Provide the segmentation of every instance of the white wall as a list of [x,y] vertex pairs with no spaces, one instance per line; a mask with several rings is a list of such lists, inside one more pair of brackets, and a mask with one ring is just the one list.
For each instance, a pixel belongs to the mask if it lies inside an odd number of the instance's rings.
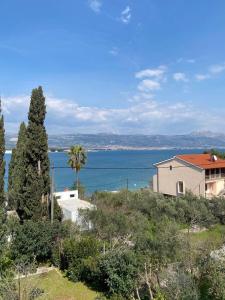
[[[187,163],[175,158],[169,161],[166,161],[157,166],[158,168],[158,192],[169,195],[178,196],[178,192],[177,187],[178,181],[183,181],[185,186],[185,190],[190,190],[194,194],[199,196],[200,195],[205,196],[205,171],[201,169],[194,167]],[[172,170],[170,170],[170,166],[172,166]]]
[[74,199],[78,199],[78,190],[71,190],[73,191],[68,191],[58,192],[54,193],[54,195],[57,199],[58,200],[63,200]]
[[156,173],[153,177],[153,191],[156,192],[157,192],[157,188],[158,190],[157,185],[157,175]]

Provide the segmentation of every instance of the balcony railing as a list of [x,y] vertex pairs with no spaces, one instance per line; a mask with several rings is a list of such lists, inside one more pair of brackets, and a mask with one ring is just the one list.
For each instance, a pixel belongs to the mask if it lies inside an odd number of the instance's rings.
[[219,173],[217,174],[210,174],[205,176],[206,181],[207,180],[216,179],[221,179],[225,178],[225,173]]

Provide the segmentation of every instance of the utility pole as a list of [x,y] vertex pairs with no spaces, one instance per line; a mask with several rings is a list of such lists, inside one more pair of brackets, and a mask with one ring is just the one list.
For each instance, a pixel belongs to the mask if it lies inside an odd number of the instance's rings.
[[126,197],[128,201],[129,186],[129,180],[127,177],[126,184]]
[[53,225],[54,217],[54,166],[52,166],[51,183],[50,197],[51,205],[51,222]]

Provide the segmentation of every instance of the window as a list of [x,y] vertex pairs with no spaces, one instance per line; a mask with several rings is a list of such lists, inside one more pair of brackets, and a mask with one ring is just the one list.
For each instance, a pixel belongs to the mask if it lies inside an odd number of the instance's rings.
[[75,194],[70,194],[70,198],[71,198],[75,197]]
[[184,190],[184,182],[182,181],[178,181],[178,193],[180,194],[184,194],[185,193]]
[[171,172],[173,168],[171,164],[170,166],[170,170]]

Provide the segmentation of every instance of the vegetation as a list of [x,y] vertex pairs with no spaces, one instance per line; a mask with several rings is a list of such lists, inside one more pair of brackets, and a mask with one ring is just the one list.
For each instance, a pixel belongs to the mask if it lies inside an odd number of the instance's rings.
[[203,153],[208,154],[214,155],[222,159],[225,159],[225,152],[222,152],[215,149],[210,149],[212,150],[206,151]]
[[[25,124],[21,124],[18,141],[12,156],[9,171],[8,209],[16,209],[20,218],[7,215],[5,210],[4,179],[4,121],[2,116],[0,122],[0,204],[0,299],[45,299],[69,298],[73,292],[79,299],[83,299],[140,300],[211,300],[225,300],[225,253],[214,255],[225,242],[225,202],[223,197],[210,200],[197,197],[189,193],[184,196],[167,198],[150,190],[143,190],[134,192],[122,191],[117,193],[97,192],[93,194],[90,200],[96,209],[83,211],[83,217],[90,226],[88,230],[81,230],[77,225],[70,222],[62,222],[61,210],[56,206],[54,222],[49,222],[49,212],[48,197],[50,184],[47,136],[44,125],[46,110],[42,87],[32,90],[27,129]],[[86,153],[81,145],[71,147],[68,164],[76,171],[77,176],[76,187],[79,187],[78,173],[86,162]],[[65,278],[55,271],[39,277],[40,285],[29,276],[38,266],[51,264],[61,270]],[[193,228],[199,228],[203,231],[193,233]],[[96,292],[86,288],[84,283]],[[86,293],[79,293],[79,287]]]
[[74,283],[70,281],[66,278],[58,271],[53,270],[48,273],[37,276],[32,277],[28,279],[22,281],[22,286],[26,285],[28,280],[29,285],[31,285],[45,292],[37,299],[43,300],[46,299],[63,299],[68,300],[66,299],[81,300],[94,300],[98,297],[98,293],[92,290],[82,283]]
[[5,166],[4,156],[5,152],[5,137],[4,122],[4,118],[2,114],[1,107],[1,101],[0,103],[0,206],[2,206],[3,205],[5,200],[4,189],[4,184]]
[[24,122],[20,126],[16,148],[13,149],[11,161],[9,167],[8,190],[8,208],[16,210],[22,222],[28,219],[38,220],[49,218],[49,209],[48,198],[50,190],[49,158],[48,157],[48,144],[46,131],[44,125],[46,111],[45,100],[41,86],[32,91],[27,128]]
[[[81,232],[76,225],[70,222],[60,222],[56,221],[52,224],[46,220],[27,220],[20,224],[18,220],[11,218],[6,221],[2,214],[3,231],[1,231],[3,252],[0,253],[2,270],[6,269],[15,272],[15,266],[37,266],[50,263],[60,268],[69,280],[75,282],[83,282],[105,296],[98,296],[98,299],[147,299],[201,299],[223,299],[225,292],[224,280],[225,260],[218,260],[211,256],[212,251],[221,247],[225,240],[225,228],[218,212],[216,204],[223,200],[217,199],[207,200],[203,198],[198,198],[190,194],[177,198],[167,198],[162,195],[147,190],[133,192],[123,191],[117,193],[97,192],[92,197],[91,202],[97,206],[97,210],[83,211],[83,217],[92,224],[91,230]],[[31,285],[31,292],[41,293],[40,299],[44,297],[49,290],[48,284]],[[4,271],[2,277],[7,279],[13,288],[12,277]],[[192,234],[193,225],[205,230]],[[6,293],[6,288],[0,287],[0,294]],[[11,242],[7,243],[7,235],[11,235]],[[67,280],[61,279],[66,284],[70,285]],[[17,287],[12,290],[16,293]],[[39,288],[37,292],[34,288]]]
[[68,163],[73,170],[75,170],[76,174],[76,189],[78,189],[79,185],[79,175],[78,177],[79,172],[81,169],[86,163],[87,156],[86,155],[85,149],[80,145],[73,145],[75,146],[71,146],[69,153],[69,158]]
[[28,117],[27,135],[26,158],[26,164],[27,166],[26,173],[25,194],[23,206],[24,213],[23,218],[26,219],[33,219],[38,220],[44,217],[48,217],[48,195],[50,191],[49,159],[48,156],[48,144],[46,131],[44,125],[46,111],[45,100],[41,86],[36,89],[33,89],[31,97],[30,107]]
[[14,209],[18,212],[19,216],[23,219],[23,214],[24,210],[23,206],[25,193],[26,173],[27,166],[26,163],[26,157],[27,137],[26,126],[23,121],[20,126],[16,148],[12,152],[11,160],[9,165],[8,184],[8,204],[10,209]]

